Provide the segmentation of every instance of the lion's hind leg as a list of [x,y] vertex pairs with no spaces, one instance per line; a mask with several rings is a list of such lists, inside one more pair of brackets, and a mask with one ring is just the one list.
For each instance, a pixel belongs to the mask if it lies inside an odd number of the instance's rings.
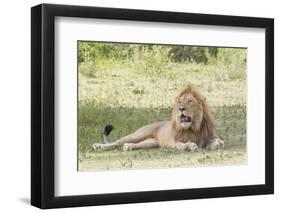
[[151,136],[151,134],[146,132],[141,131],[143,130],[138,130],[133,133],[123,137],[113,142],[105,143],[106,144],[97,143],[93,144],[94,151],[95,150],[99,150],[103,151],[117,149],[115,148],[119,147],[124,144],[131,144],[138,143],[146,139]]
[[152,139],[153,136],[160,126],[162,126],[164,122],[157,122],[145,126],[138,129],[134,132],[117,140],[113,142],[109,142],[107,138],[113,128],[113,127],[108,125],[106,126],[104,131],[105,139],[104,144],[97,143],[93,144],[93,149],[96,150],[112,150],[124,144],[131,143],[133,144],[142,142],[146,140],[147,139]]
[[159,145],[156,140],[155,138],[148,138],[148,139],[141,141],[137,143],[125,143],[123,146],[123,150],[125,151],[129,151],[137,149],[148,149],[155,148],[159,147]]

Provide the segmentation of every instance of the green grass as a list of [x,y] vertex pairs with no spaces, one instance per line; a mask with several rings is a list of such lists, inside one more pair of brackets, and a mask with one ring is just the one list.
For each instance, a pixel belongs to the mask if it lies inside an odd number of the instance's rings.
[[[109,170],[120,169],[182,167],[204,165],[215,165],[238,164],[246,161],[246,81],[245,66],[227,66],[222,64],[212,65],[185,63],[168,63],[160,74],[155,74],[129,64],[118,62],[92,68],[92,64],[81,63],[79,67],[79,117],[78,121],[79,141],[79,170],[83,171],[96,170]],[[112,124],[115,128],[110,136],[112,141],[128,134],[140,127],[153,122],[170,119],[170,115],[176,96],[182,88],[190,83],[195,84],[206,97],[214,116],[218,135],[225,140],[225,151],[211,151],[201,150],[197,153],[181,152],[163,149],[145,150],[138,150],[130,152],[123,152],[119,150],[98,152],[92,151],[92,143],[102,142],[102,134],[105,124]]]

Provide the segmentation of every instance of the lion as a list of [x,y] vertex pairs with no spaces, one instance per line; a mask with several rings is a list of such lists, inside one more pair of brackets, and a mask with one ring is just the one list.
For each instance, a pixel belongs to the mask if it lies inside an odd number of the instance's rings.
[[224,149],[224,141],[216,135],[214,121],[210,110],[206,100],[193,85],[189,85],[181,91],[177,97],[172,111],[171,120],[156,122],[142,127],[136,130],[136,131],[113,142],[109,142],[108,137],[113,128],[113,125],[107,125],[104,130],[104,140],[105,144],[94,144],[92,148],[102,150],[111,150],[123,145],[123,151],[129,151],[137,149],[147,149],[159,147],[167,147],[194,152],[198,150],[198,148],[204,148],[212,150],[220,149]]

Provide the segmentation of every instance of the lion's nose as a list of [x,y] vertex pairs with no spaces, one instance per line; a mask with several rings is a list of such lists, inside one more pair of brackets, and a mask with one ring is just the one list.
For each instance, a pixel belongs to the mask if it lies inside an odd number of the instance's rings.
[[180,111],[182,112],[186,109],[184,107],[180,107],[179,110]]

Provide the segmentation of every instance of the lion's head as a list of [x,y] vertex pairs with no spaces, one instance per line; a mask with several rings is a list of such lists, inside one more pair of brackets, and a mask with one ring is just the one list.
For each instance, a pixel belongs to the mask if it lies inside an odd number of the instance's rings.
[[192,132],[197,135],[201,137],[206,137],[214,134],[214,124],[212,116],[206,101],[205,97],[201,95],[195,87],[190,85],[183,89],[177,97],[176,102],[173,109],[172,116],[173,127],[178,131],[187,131]]

